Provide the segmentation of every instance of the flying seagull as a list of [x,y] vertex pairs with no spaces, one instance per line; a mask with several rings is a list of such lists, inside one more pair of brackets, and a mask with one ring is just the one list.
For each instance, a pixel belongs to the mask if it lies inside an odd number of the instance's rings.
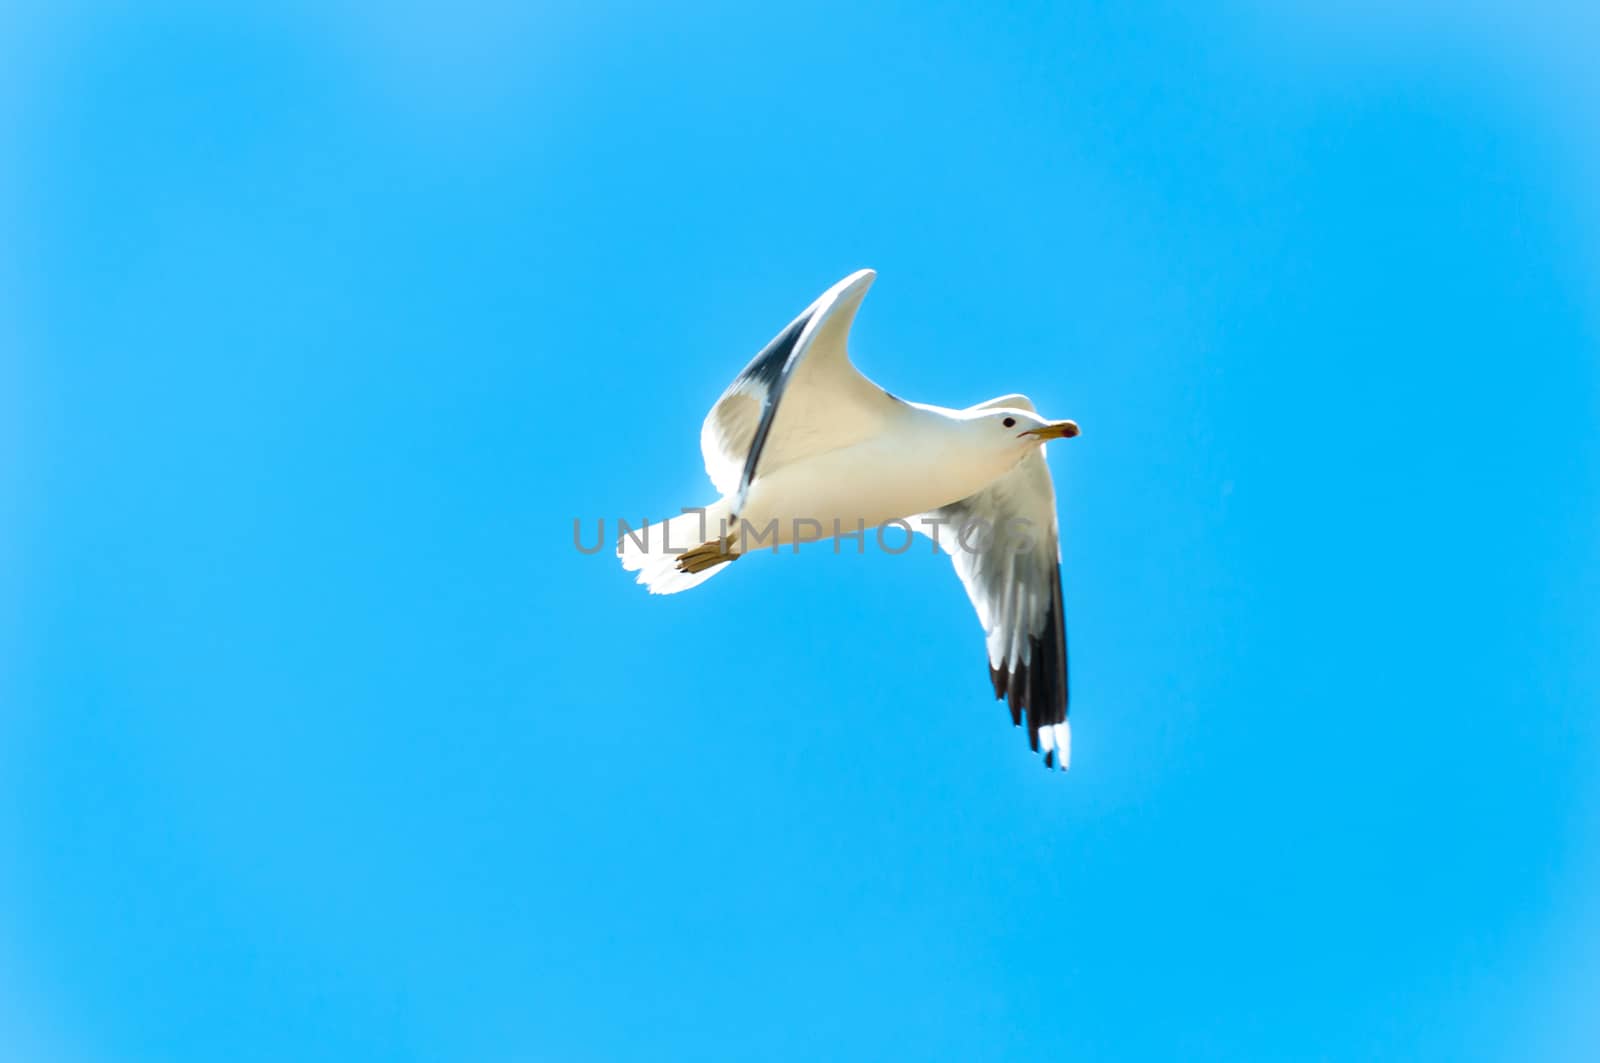
[[624,532],[617,545],[621,561],[652,593],[671,594],[697,586],[752,550],[851,534],[898,521],[930,536],[950,556],[986,633],[990,676],[997,699],[1006,699],[1014,726],[1027,721],[1031,748],[1043,751],[1046,766],[1069,764],[1068,679],[1054,492],[1042,444],[1078,435],[1074,421],[1047,421],[1023,395],[1006,395],[962,410],[904,401],[881,389],[856,370],[845,351],[849,328],[876,273],[861,269],[832,286],[776,336],[732,382],[705,418],[700,440],[707,472],[721,499],[653,526]]

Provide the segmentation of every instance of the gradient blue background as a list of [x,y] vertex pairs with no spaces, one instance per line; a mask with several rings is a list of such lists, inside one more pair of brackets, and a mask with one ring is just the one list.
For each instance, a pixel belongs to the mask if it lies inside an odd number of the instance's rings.
[[[1593,1059],[1600,1050],[1600,440],[1600,102],[1590,70],[1600,22],[1574,5],[1361,4],[1283,17],[1267,5],[819,5],[301,4],[27,4],[0,15],[0,498],[6,509],[0,553],[0,1030],[10,1060]],[[573,519],[661,517],[712,498],[696,446],[702,413],[742,362],[824,287],[861,265],[881,272],[853,337],[856,362],[899,395],[957,405],[1018,389],[1085,432],[1050,454],[1061,496],[1077,751],[1070,775],[1046,774],[989,696],[979,630],[946,561],[924,553],[756,558],[690,596],[649,598],[610,559],[573,550]]]

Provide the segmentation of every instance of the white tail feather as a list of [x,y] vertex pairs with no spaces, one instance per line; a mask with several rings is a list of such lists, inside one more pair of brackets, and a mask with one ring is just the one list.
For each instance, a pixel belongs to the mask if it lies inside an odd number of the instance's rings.
[[625,570],[639,573],[636,582],[646,586],[652,594],[673,594],[696,586],[729,567],[723,564],[692,574],[678,571],[676,564],[678,554],[722,536],[732,508],[726,500],[720,500],[699,511],[690,511],[662,522],[650,522],[643,527],[623,530],[618,539],[617,553]]

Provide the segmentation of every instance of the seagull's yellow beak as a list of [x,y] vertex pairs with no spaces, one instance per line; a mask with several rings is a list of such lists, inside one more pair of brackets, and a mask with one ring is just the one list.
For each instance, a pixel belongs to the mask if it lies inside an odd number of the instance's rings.
[[1079,435],[1080,430],[1075,421],[1068,420],[1051,423],[1041,427],[1026,430],[1019,434],[1019,438],[1032,437],[1041,442],[1057,439],[1071,438]]

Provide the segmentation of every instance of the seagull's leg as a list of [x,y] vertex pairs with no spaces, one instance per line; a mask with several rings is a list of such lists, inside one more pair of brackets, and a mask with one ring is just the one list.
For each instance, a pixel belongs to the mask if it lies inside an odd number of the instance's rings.
[[730,550],[735,540],[735,534],[728,534],[720,539],[710,541],[685,551],[677,557],[676,567],[679,572],[694,574],[737,559],[740,555],[734,553]]

